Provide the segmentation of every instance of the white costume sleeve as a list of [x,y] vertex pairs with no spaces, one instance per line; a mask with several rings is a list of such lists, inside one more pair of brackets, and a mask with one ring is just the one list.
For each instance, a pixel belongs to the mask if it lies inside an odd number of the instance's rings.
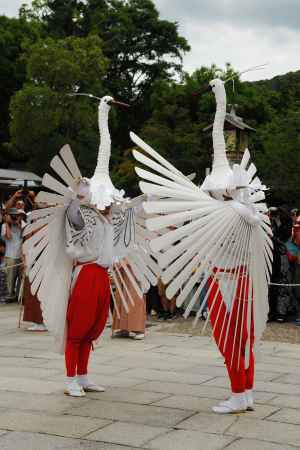
[[97,213],[90,208],[80,207],[79,202],[73,201],[68,209],[66,217],[66,253],[73,259],[87,261],[97,259],[99,246],[103,240],[104,235],[103,226],[99,220],[97,220]]
[[67,210],[67,217],[71,225],[77,230],[81,230],[85,226],[80,209],[80,201],[77,199],[71,202]]
[[87,262],[94,261],[101,266],[108,267],[112,264],[113,254],[113,229],[111,224],[106,221],[104,217],[99,214],[92,208],[80,205],[74,200],[68,210],[66,218],[66,251],[70,258],[82,263]]

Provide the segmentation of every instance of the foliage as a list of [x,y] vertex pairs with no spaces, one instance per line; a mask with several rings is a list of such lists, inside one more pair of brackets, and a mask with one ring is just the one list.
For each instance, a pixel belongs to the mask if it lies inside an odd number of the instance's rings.
[[259,140],[263,142],[262,151],[256,154],[256,160],[261,173],[262,173],[264,181],[270,189],[269,200],[276,204],[287,204],[291,206],[299,207],[300,191],[299,177],[300,157],[300,131],[299,127],[300,119],[300,108],[286,110],[284,115],[277,115],[263,127],[259,128]]
[[[69,37],[61,40],[55,40],[51,38],[40,40],[27,49],[27,75],[26,84],[13,98],[11,104],[12,121],[11,126],[11,141],[8,147],[12,152],[13,157],[26,160],[28,167],[39,172],[47,168],[50,157],[66,142],[71,143],[83,167],[87,170],[91,170],[96,157],[98,138],[96,109],[97,104],[81,97],[72,97],[68,95],[79,90],[93,92],[104,96],[102,78],[107,66],[107,61],[102,52],[100,38],[92,35],[86,38]],[[85,150],[91,148],[91,154]]]
[[[213,65],[209,68],[201,67],[190,75],[182,73],[182,56],[190,48],[185,39],[178,34],[178,24],[161,19],[152,0],[34,0],[31,7],[22,6],[18,20],[0,16],[0,162],[2,167],[10,161],[12,166],[21,165],[42,174],[48,166],[50,158],[65,143],[70,143],[86,176],[90,175],[95,163],[99,139],[97,124],[97,103],[85,97],[68,97],[69,92],[87,92],[100,96],[111,93],[115,98],[132,103],[129,111],[112,111],[110,122],[112,137],[112,155],[113,179],[118,187],[124,187],[129,195],[138,193],[129,133],[131,128],[186,174],[197,171],[197,183],[203,180],[206,167],[211,167],[212,137],[202,130],[213,121],[215,106],[214,98],[212,94],[196,95],[201,87],[216,75],[218,68]],[[250,151],[259,169],[259,176],[271,187],[267,202],[275,204],[283,203],[300,207],[300,194],[298,171],[300,160],[300,71],[257,82],[241,82],[233,67],[228,64],[220,75],[227,80],[235,77],[234,91],[230,80],[226,84],[228,103],[238,103],[237,113],[257,131],[250,134]]]
[[31,24],[22,19],[10,19],[4,16],[0,16],[0,161],[1,165],[5,164],[5,152],[2,144],[9,139],[9,103],[12,95],[21,88],[25,78],[26,73],[26,69],[21,57],[23,46],[26,42],[34,42],[39,35],[39,26]]
[[[260,177],[270,189],[267,194],[267,203],[276,205],[285,204],[292,206],[300,206],[300,187],[299,183],[300,147],[300,71],[261,82],[243,83],[237,79],[235,83],[235,91],[233,92],[229,83],[226,84],[228,103],[238,104],[238,113],[251,126],[255,128],[256,132],[250,134],[250,149],[251,155],[258,167]],[[212,143],[211,136],[203,132],[203,128],[212,122],[215,110],[214,97],[210,93],[200,97],[193,95],[197,90],[215,76],[216,66],[209,68],[203,68],[186,77],[183,84],[169,83],[163,83],[156,87],[152,99],[152,116],[145,124],[142,131],[142,136],[186,174],[196,170],[199,181],[203,180],[205,173],[205,168],[211,166],[210,156],[212,149]],[[233,70],[232,66],[227,66],[226,70],[222,75],[222,79],[228,79]]]
[[97,34],[103,41],[103,52],[110,62],[106,76],[105,86],[116,95],[128,101],[136,100],[140,95],[144,95],[154,81],[161,78],[169,79],[173,73],[181,70],[181,53],[189,50],[189,46],[184,38],[178,35],[177,24],[159,18],[159,14],[151,0],[88,0],[84,2],[76,0],[35,0],[32,5],[32,9],[28,8],[23,10],[23,17],[39,19],[50,36],[62,38],[72,35],[79,36],[86,36],[92,33]]

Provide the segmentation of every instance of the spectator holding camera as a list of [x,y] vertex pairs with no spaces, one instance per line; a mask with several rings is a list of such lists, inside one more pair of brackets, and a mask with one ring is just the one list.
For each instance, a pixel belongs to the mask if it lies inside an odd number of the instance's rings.
[[22,230],[25,224],[24,220],[27,216],[23,210],[15,208],[11,208],[6,211],[5,221],[2,227],[1,234],[6,246],[5,259],[4,257],[6,272],[7,282],[9,301],[14,301],[17,295],[15,290],[17,277],[20,273],[22,240]]
[[29,189],[22,188],[15,192],[9,199],[6,203],[5,206],[6,209],[15,208],[28,212],[34,209],[35,207],[35,193],[32,191],[27,190]]

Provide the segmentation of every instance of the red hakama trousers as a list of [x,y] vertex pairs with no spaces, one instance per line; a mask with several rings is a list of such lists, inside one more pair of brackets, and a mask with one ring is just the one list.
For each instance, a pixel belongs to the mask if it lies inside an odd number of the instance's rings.
[[[246,343],[248,338],[247,321],[248,305],[249,277],[243,273],[241,268],[237,285],[235,296],[231,303],[232,312],[229,311],[223,298],[220,289],[218,292],[219,284],[217,280],[209,279],[209,285],[211,289],[208,300],[208,305],[210,312],[210,318],[214,333],[214,338],[220,351],[224,358],[231,385],[231,389],[233,393],[242,393],[253,388],[254,380],[254,356],[253,352],[254,336],[253,309],[251,314],[250,337],[250,354],[249,367],[246,369],[245,358]],[[227,328],[229,324],[229,330],[227,335]],[[235,269],[232,273],[240,269]]]
[[97,340],[103,331],[107,320],[109,310],[110,298],[110,291],[109,278],[106,269],[94,263],[83,266],[78,276],[70,297],[67,313],[67,337],[65,353],[66,369],[68,377],[73,377],[77,375],[86,375],[88,370],[88,363],[93,341]]

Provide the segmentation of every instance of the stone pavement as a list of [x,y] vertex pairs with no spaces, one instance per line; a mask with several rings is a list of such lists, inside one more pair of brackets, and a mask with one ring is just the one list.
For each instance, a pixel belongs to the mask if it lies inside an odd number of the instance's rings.
[[70,398],[63,395],[63,358],[52,351],[52,338],[46,333],[32,333],[16,329],[18,312],[16,306],[0,306],[0,450],[123,450],[135,449],[172,450],[285,450],[300,449],[300,345],[263,342],[263,361],[257,365],[256,387],[257,411],[240,415],[220,416],[211,413],[211,406],[228,395],[228,385],[223,363],[214,346],[207,337],[192,337],[188,335],[170,335],[159,333],[156,326],[151,328],[144,342],[121,339],[110,340],[108,328],[100,345],[93,354],[91,368],[94,380],[107,386],[106,393],[90,393],[83,399]]

